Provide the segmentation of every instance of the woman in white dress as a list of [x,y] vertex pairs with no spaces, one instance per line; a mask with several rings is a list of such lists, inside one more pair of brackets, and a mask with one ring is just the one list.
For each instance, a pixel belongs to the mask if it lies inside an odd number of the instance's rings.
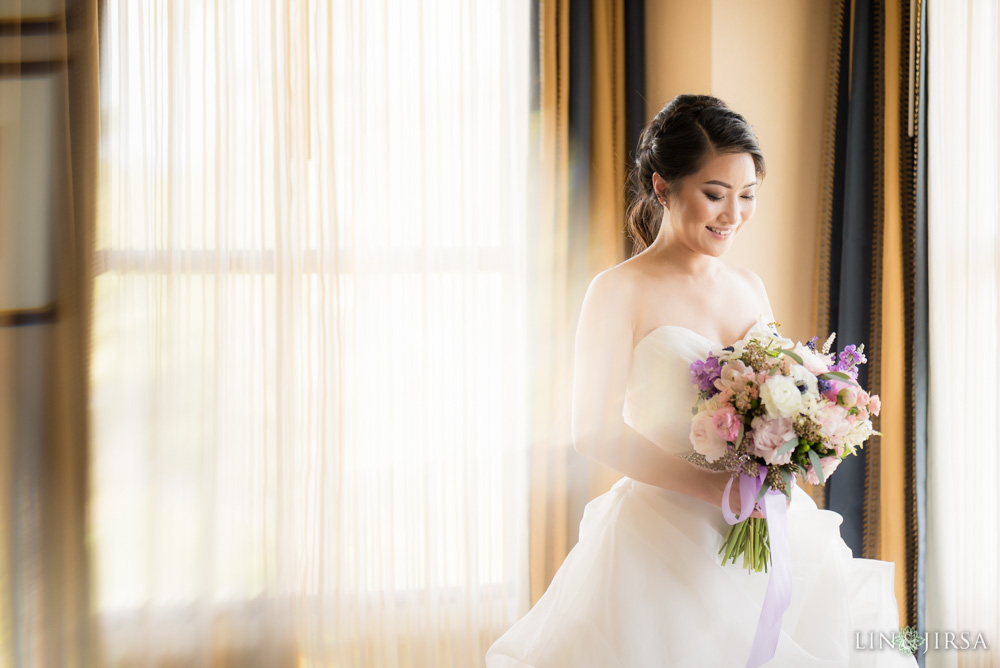
[[[755,189],[764,175],[764,159],[747,120],[710,96],[680,95],[665,106],[642,131],[635,168],[638,190],[628,221],[638,254],[593,279],[584,302],[577,331],[573,401],[573,439],[577,452],[625,475],[612,489],[586,506],[578,541],[538,603],[491,647],[485,658],[488,668],[527,667],[546,668],[741,667],[747,664],[769,575],[747,572],[739,561],[722,566],[718,552],[728,528],[720,507],[728,474],[699,469],[678,456],[693,451],[688,437],[695,392],[687,368],[691,361],[741,338],[762,316],[766,323],[774,319],[762,281],[751,271],[728,265],[720,259],[755,212]],[[847,666],[916,666],[915,660],[887,644],[873,649],[871,639],[899,632],[892,563],[855,558],[840,536],[841,515],[818,509],[807,493],[795,486],[787,516],[792,570],[792,591],[774,656],[765,666],[796,668]],[[735,484],[728,503],[738,513],[739,497]]]

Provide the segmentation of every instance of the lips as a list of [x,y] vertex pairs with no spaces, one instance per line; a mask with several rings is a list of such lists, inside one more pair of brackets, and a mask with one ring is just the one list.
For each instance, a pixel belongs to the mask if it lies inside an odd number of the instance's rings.
[[718,228],[706,226],[706,230],[707,228],[714,237],[721,239],[726,239],[732,236],[735,228]]

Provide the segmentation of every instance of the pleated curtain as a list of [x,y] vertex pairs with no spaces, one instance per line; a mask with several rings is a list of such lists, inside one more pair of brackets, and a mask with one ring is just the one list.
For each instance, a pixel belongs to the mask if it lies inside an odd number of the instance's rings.
[[100,178],[91,377],[93,428],[90,543],[94,557],[94,606],[107,665],[374,666],[478,666],[489,644],[527,606],[528,500],[527,297],[530,8],[526,2],[440,2],[107,0],[102,21]]
[[[831,43],[828,107],[827,167],[821,209],[817,328],[821,339],[828,332],[837,332],[836,347],[864,343],[870,356],[877,359],[881,319],[874,316],[881,306],[881,246],[884,149],[881,144],[884,110],[884,3],[879,0],[849,0],[835,3],[834,38]],[[872,513],[872,499],[864,493],[866,481],[878,459],[879,441],[874,437],[856,457],[847,458],[825,488],[824,505],[846,517],[840,533],[856,554],[873,555],[873,545],[865,545],[863,518]],[[874,363],[860,370],[859,382],[873,392],[879,393],[879,367]]]
[[622,476],[577,454],[573,448],[570,419],[573,351],[577,317],[588,285],[596,274],[624,260],[631,243],[624,230],[628,175],[638,134],[645,121],[644,41],[643,2],[595,0],[538,0],[535,6],[537,40],[533,56],[537,85],[533,147],[540,174],[531,197],[537,216],[530,267],[534,292],[528,328],[533,371],[531,383],[530,586],[531,602],[538,601],[576,540],[585,503],[606,490]]
[[938,644],[943,646],[945,633],[968,633],[970,645],[982,633],[988,648],[927,652],[927,668],[994,666],[1000,661],[1000,544],[997,527],[1000,520],[1000,458],[997,451],[1000,444],[1000,381],[994,370],[999,362],[996,342],[1000,336],[1000,207],[996,196],[1000,185],[1000,13],[991,0],[927,1],[928,60],[928,198],[929,328],[930,342],[927,426],[927,504],[926,631],[939,633]]
[[93,635],[88,520],[90,429],[88,378],[91,347],[92,259],[98,153],[98,15],[96,2],[51,0],[46,3],[0,2],[0,272],[2,279],[0,314],[0,666],[56,666],[72,668],[97,664],[97,646]]
[[857,557],[876,558],[896,563],[896,593],[901,623],[924,629],[927,525],[926,466],[928,318],[927,259],[927,151],[926,96],[928,35],[925,2],[918,0],[888,3],[877,0],[839,0],[834,3],[834,29],[828,78],[826,152],[819,231],[817,322],[820,335],[837,331],[837,348],[850,343],[865,343],[869,364],[859,380],[882,398],[882,412],[875,425],[883,434],[872,438],[858,456],[849,458],[815,498],[823,506],[843,515],[842,536]]

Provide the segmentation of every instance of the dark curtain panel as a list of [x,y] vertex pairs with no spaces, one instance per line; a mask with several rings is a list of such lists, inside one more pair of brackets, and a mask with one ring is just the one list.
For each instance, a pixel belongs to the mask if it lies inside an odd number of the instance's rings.
[[[881,0],[855,0],[853,26],[845,23],[841,43],[840,64],[851,64],[839,68],[836,121],[837,129],[832,215],[829,227],[829,261],[826,281],[829,287],[828,330],[837,332],[837,349],[849,343],[864,344],[869,351],[877,350],[880,336],[880,318],[876,316],[881,310],[882,154],[883,100],[882,75],[883,71],[882,50],[884,8]],[[868,492],[878,485],[878,442],[874,439],[855,456],[847,458],[826,485],[826,507],[843,515],[842,536],[857,556],[874,557],[877,550],[877,522],[865,520],[877,516],[877,495]],[[876,364],[863,367],[858,378],[862,385],[878,393]]]
[[[641,132],[647,121],[645,71],[645,2],[641,0],[626,0],[624,7],[625,65],[625,77],[626,89],[625,94],[627,166],[628,170],[633,169],[635,162],[635,153]],[[625,254],[630,257],[635,253],[631,237],[625,234]],[[628,187],[634,188],[630,177]],[[628,193],[626,202],[630,200],[632,193]]]
[[[567,249],[567,296],[574,316],[582,303],[589,281],[588,260],[590,211],[592,132],[592,86],[591,75],[593,63],[593,13],[591,0],[569,0],[569,89],[568,93],[569,207]],[[589,500],[589,462],[569,448],[566,454],[567,479],[577,483],[568,485],[566,490],[570,519],[568,528],[569,542],[574,545],[578,538],[578,519]]]
[[576,539],[585,503],[608,489],[619,476],[579,455],[573,450],[568,422],[574,336],[580,305],[593,276],[625,259],[626,239],[624,228],[626,168],[630,165],[631,138],[639,134],[632,119],[644,115],[644,77],[641,68],[644,56],[641,0],[534,0],[531,11],[535,32],[532,44],[532,161],[540,172],[529,185],[530,206],[539,215],[528,257],[536,292],[528,326],[535,371],[531,389],[533,430],[538,436],[532,444],[530,558],[530,588],[533,603],[541,595]]
[[[871,361],[858,378],[872,393],[880,393],[883,286],[888,283],[882,267],[885,209],[899,210],[902,242],[902,292],[885,298],[903,299],[902,339],[886,343],[904,347],[905,470],[898,474],[903,478],[905,513],[905,572],[906,600],[900,600],[901,622],[924,632],[924,572],[926,512],[926,429],[928,370],[927,203],[926,174],[926,56],[928,45],[925,14],[926,0],[901,0],[898,26],[886,26],[886,0],[836,0],[828,98],[827,163],[825,168],[818,276],[818,332],[837,331],[837,349],[848,343],[865,343]],[[824,506],[843,515],[842,536],[857,557],[879,558],[879,510],[882,474],[896,475],[895,471],[880,472],[880,439],[874,436],[857,457],[849,457],[825,486]],[[899,70],[887,74],[899,78],[899,124],[885,119],[886,49],[899,50]],[[885,160],[899,161],[900,202],[884,201]],[[898,127],[899,155],[884,156],[886,127]]]
[[[568,141],[569,157],[568,280],[570,304],[575,308],[582,304],[586,289],[596,270],[607,268],[593,266],[594,245],[609,242],[594,234],[595,226],[603,226],[608,212],[600,206],[600,190],[607,192],[609,178],[615,181],[610,187],[619,193],[625,193],[624,173],[631,167],[633,154],[644,122],[645,101],[644,3],[640,0],[628,0],[620,10],[605,0],[569,0],[568,26],[569,61],[568,66]],[[571,516],[577,517],[601,485],[592,479],[588,485],[574,485],[569,487]],[[589,480],[591,463],[570,451],[567,466],[571,479]],[[624,248],[626,257],[631,254],[630,240],[619,222],[615,243]],[[611,155],[601,151],[602,145],[611,136],[615,144]],[[620,108],[616,98],[623,91],[624,109]],[[577,526],[570,528],[571,541],[576,539]],[[624,122],[624,133],[619,134],[616,126]],[[601,164],[609,158],[620,165]],[[604,99],[610,90],[613,99]],[[625,216],[621,210],[618,221]],[[619,135],[626,144],[620,145]],[[600,40],[610,34],[610,40]]]

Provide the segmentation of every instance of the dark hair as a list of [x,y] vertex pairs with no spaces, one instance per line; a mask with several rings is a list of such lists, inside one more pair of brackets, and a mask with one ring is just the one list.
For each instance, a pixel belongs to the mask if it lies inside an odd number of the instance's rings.
[[634,252],[638,253],[653,243],[658,232],[663,213],[651,180],[655,171],[667,182],[669,193],[674,193],[681,179],[698,171],[705,159],[713,154],[750,153],[759,179],[765,175],[764,157],[752,128],[743,116],[727,107],[723,101],[708,95],[681,94],[676,97],[663,107],[642,131],[636,153],[635,167],[632,171],[633,185],[632,198],[627,217],[626,226],[634,244]]

